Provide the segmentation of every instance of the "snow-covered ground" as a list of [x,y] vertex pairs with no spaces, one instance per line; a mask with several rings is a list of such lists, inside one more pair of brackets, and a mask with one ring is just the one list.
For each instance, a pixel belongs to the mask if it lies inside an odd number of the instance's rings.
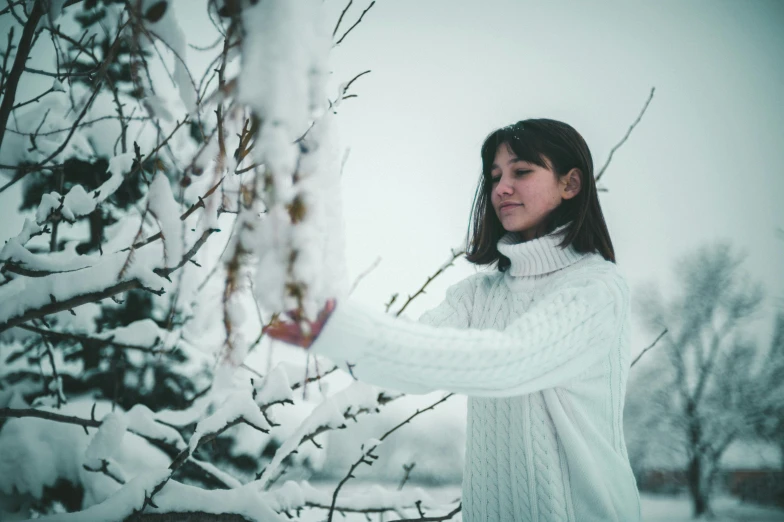
[[[711,502],[716,516],[713,522],[765,522],[784,521],[784,510],[742,503],[733,497],[725,496],[718,496]],[[693,520],[691,516],[691,505],[688,496],[671,496],[642,494],[641,499],[643,518],[643,522],[684,522]],[[434,500],[443,501],[447,507],[450,502],[460,497],[460,486],[445,486],[443,487],[425,488]],[[307,522],[323,520],[325,511],[319,510],[310,510],[310,512],[303,511],[301,521]],[[339,517],[346,522],[363,521],[367,520],[363,514],[347,514],[346,518]],[[352,486],[348,485],[342,490],[349,494],[366,486]],[[445,515],[449,510],[427,511],[426,516]],[[317,484],[316,488],[334,490],[331,486],[324,484]],[[384,520],[391,521],[400,518],[389,513]],[[458,516],[451,520],[458,521],[463,520]],[[377,515],[372,515],[372,520],[378,520]],[[413,512],[408,514],[415,517],[417,513]]]
[[[737,521],[748,522],[761,522],[784,521],[784,510],[777,509],[742,503],[733,497],[725,496],[717,496],[712,502],[713,511],[716,515],[715,522],[733,522]],[[678,522],[691,520],[691,505],[687,496],[666,496],[642,495],[642,503],[643,521],[648,522]]]

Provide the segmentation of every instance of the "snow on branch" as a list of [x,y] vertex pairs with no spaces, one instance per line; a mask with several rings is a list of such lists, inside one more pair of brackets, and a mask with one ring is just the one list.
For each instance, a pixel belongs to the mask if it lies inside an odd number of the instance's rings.
[[[0,260],[3,264],[0,270],[14,272],[28,277],[15,279],[0,287],[0,332],[33,319],[93,302],[136,288],[142,288],[160,294],[164,291],[160,278],[166,278],[191,260],[211,235],[219,229],[206,228],[188,251],[183,254],[180,246],[182,239],[180,221],[184,220],[198,208],[205,208],[204,199],[214,193],[220,182],[214,186],[178,219],[172,216],[176,204],[171,197],[171,190],[167,190],[160,185],[166,180],[158,178],[157,188],[153,193],[154,205],[167,224],[169,238],[166,242],[171,256],[178,254],[179,261],[170,266],[154,267],[158,262],[154,254],[138,256],[139,251],[134,248],[131,256],[118,252],[98,258],[94,256],[80,256],[71,251],[40,254],[32,253],[23,246],[32,237],[41,231],[41,227],[26,220],[20,235],[9,240],[0,252]],[[139,246],[145,246],[165,235],[161,232]],[[158,195],[163,190],[164,196]]]
[[[168,479],[169,474],[167,469],[158,469],[139,475],[105,501],[80,512],[59,514],[40,518],[44,522],[113,522],[120,520],[134,520],[143,521],[148,519],[145,515],[152,515],[151,520],[159,520],[161,515],[170,513],[170,519],[178,520],[177,514],[181,514],[183,520],[191,517],[196,513],[212,515],[214,520],[243,520],[283,522],[289,519],[278,514],[267,505],[264,497],[247,485],[227,490],[207,490]],[[151,496],[156,493],[153,503]]]
[[334,490],[328,516],[328,522],[332,522],[338,495],[341,489],[350,478],[354,478],[353,471],[361,464],[372,465],[378,457],[373,452],[386,438],[399,429],[410,422],[416,417],[425,412],[433,409],[453,396],[455,394],[449,393],[431,405],[423,409],[417,411],[403,421],[386,432],[378,439],[371,439],[365,442],[361,447],[361,455],[350,467],[346,476],[342,479]]
[[[198,423],[187,447],[182,450],[173,461],[169,467],[170,472],[167,477],[160,481],[144,499],[143,509],[149,506],[157,507],[153,499],[164,487],[169,481],[175,472],[194,454],[198,447],[215,439],[222,433],[236,425],[243,423],[248,425],[263,433],[268,433],[271,427],[266,418],[252,398],[244,389],[230,395],[216,412]],[[208,470],[207,466],[201,465],[202,469]]]
[[267,489],[281,475],[276,475],[281,465],[288,456],[296,452],[303,443],[310,441],[314,444],[318,445],[315,440],[318,435],[333,429],[342,429],[346,427],[345,421],[349,419],[355,420],[358,415],[366,413],[377,412],[379,405],[392,400],[383,393],[378,393],[374,387],[362,382],[354,382],[348,387],[325,400],[315,408],[307,418],[303,420],[293,433],[277,450],[272,460],[257,477],[258,488]]
[[[439,503],[435,501],[422,488],[414,488],[404,491],[398,491],[386,488],[379,485],[374,485],[367,488],[363,488],[348,495],[344,495],[339,504],[335,506],[334,510],[342,514],[349,513],[360,513],[365,514],[393,512],[400,515],[406,510],[420,509],[424,507],[429,509],[440,507]],[[285,482],[277,489],[263,493],[265,500],[269,506],[277,512],[292,516],[291,512],[295,511],[299,513],[302,508],[311,508],[325,510],[329,510],[332,504],[332,496],[326,491],[316,489],[307,482],[303,481],[298,483],[290,480]]]
[[115,193],[122,183],[126,173],[130,173],[135,158],[132,153],[124,153],[110,159],[107,171],[111,174],[110,178],[89,195],[81,185],[74,185],[66,195],[62,196],[56,192],[44,194],[36,212],[36,222],[40,227],[47,222],[56,221],[60,219],[72,223],[79,217],[85,216],[93,212],[98,205]]

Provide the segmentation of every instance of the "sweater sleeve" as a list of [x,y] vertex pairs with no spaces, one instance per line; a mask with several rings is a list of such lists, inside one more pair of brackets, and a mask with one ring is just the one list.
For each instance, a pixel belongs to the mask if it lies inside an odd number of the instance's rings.
[[[626,286],[615,284],[602,274],[597,277],[584,277],[563,282],[502,331],[458,328],[456,318],[447,326],[420,324],[366,309],[350,301],[339,303],[311,348],[312,352],[330,357],[339,364],[346,364],[357,379],[411,393],[423,393],[435,390],[444,390],[478,396],[512,396],[561,385],[607,356],[618,325],[621,307],[626,299],[620,294]],[[442,309],[441,314],[451,317],[459,313],[462,292],[456,289],[437,310]]]

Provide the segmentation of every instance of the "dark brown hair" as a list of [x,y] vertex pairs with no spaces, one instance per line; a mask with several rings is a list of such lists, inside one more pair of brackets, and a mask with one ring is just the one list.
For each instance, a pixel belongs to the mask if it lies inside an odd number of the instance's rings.
[[492,189],[491,170],[498,147],[506,143],[517,158],[553,170],[559,179],[576,167],[582,172],[580,192],[574,197],[564,201],[545,219],[544,234],[548,234],[557,228],[571,222],[564,232],[564,238],[559,247],[565,248],[572,244],[578,252],[585,253],[598,252],[608,261],[615,262],[614,250],[598,199],[590,150],[582,136],[569,124],[549,119],[528,119],[493,131],[485,140],[481,148],[482,170],[471,211],[472,216],[466,239],[466,259],[475,264],[486,265],[498,261],[498,270],[504,272],[510,267],[510,260],[498,251],[497,244],[506,232],[496,214],[490,199]]

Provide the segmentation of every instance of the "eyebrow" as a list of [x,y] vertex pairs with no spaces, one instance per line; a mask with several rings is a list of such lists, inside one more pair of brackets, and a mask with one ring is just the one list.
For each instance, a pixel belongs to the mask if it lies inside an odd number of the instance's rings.
[[[512,164],[514,163],[526,161],[516,157],[512,157],[509,161],[508,164]],[[493,163],[491,167],[491,171],[493,169],[499,168],[497,164],[495,163]]]

